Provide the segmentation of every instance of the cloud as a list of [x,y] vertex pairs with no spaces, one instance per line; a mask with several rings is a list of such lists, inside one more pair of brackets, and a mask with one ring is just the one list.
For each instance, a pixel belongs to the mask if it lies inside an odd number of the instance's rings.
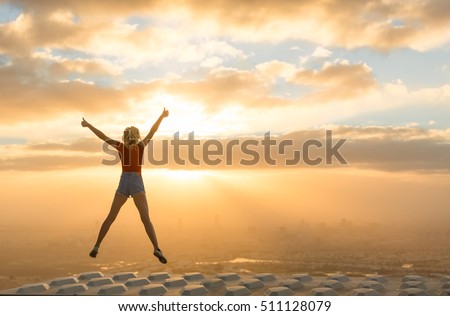
[[123,69],[120,65],[115,64],[109,60],[102,58],[71,58],[73,59],[52,55],[50,51],[33,52],[30,58],[23,58],[16,60],[16,63],[21,63],[28,62],[30,68],[35,69],[36,71],[40,70],[47,73],[49,77],[53,79],[66,78],[67,76],[75,73],[81,75],[86,75],[90,76],[94,75],[105,76],[116,76],[122,73]]
[[[28,63],[17,63],[0,68],[0,94],[2,98],[2,110],[4,114],[0,118],[0,123],[9,123],[50,119],[71,112],[97,113],[107,111],[121,112],[128,107],[131,95],[135,100],[142,96],[141,85],[137,84],[128,86],[124,89],[118,89],[89,84],[80,80],[64,80],[54,81],[41,72],[33,72],[38,69],[28,69]],[[147,90],[152,84],[146,84]]]
[[[168,77],[147,82],[129,82],[117,88],[97,85],[90,80],[90,74],[95,73],[113,71],[100,61],[89,62],[81,59],[67,61],[44,52],[35,54],[32,58],[15,59],[14,63],[0,68],[0,82],[4,83],[0,88],[4,101],[4,108],[9,114],[1,118],[0,122],[13,122],[56,117],[63,114],[73,112],[97,113],[104,112],[122,112],[129,109],[129,105],[154,98],[161,94],[167,94],[185,103],[189,102],[200,104],[210,113],[216,112],[228,106],[238,106],[244,108],[267,108],[297,106],[314,106],[326,103],[357,100],[376,90],[377,84],[369,67],[362,63],[352,64],[338,59],[334,63],[326,62],[320,70],[298,68],[290,63],[274,60],[256,65],[254,69],[244,70],[223,67],[211,68],[204,76],[194,80],[189,80],[179,76]],[[298,96],[291,97],[287,94],[280,95],[275,92],[278,85],[284,85],[295,91],[296,87],[307,88],[311,91]],[[402,84],[393,84],[387,88],[395,92]],[[76,79],[66,79],[69,74],[77,74]]]
[[[245,53],[222,40],[204,37],[201,33],[193,32],[183,24],[179,26],[159,24],[151,24],[141,27],[127,20],[127,15],[119,14],[115,15],[103,14],[90,14],[78,16],[69,9],[62,8],[59,2],[52,10],[49,2],[45,11],[46,5],[39,9],[35,8],[27,10],[18,16],[16,20],[0,25],[0,52],[18,58],[30,56],[39,48],[49,50],[55,49],[75,51],[101,61],[103,65],[117,73],[117,69],[136,68],[144,63],[156,63],[166,60],[174,60],[180,62],[198,62],[214,56],[225,58],[246,58]],[[114,68],[112,63],[106,64],[107,59],[114,60]]]
[[276,106],[278,103],[275,97],[270,97],[270,93],[269,84],[252,72],[228,68],[218,68],[211,71],[206,78],[196,81],[181,81],[168,83],[164,88],[171,94],[179,96],[183,99],[192,102],[200,102],[210,110],[220,108],[227,105],[260,106]]
[[[343,126],[331,126],[327,128],[333,131],[334,144],[340,139],[347,139],[346,143],[342,146],[340,152],[347,161],[349,167],[395,172],[438,172],[448,173],[450,169],[450,130],[428,130],[416,127],[392,127],[370,126],[361,127]],[[318,139],[323,141],[325,133],[322,129],[293,132],[282,136],[282,139],[294,139],[294,143],[300,144],[308,139]]]
[[280,77],[285,78],[289,78],[293,76],[296,70],[295,65],[289,63],[276,60],[266,62],[256,65],[255,69],[264,76],[270,78]]
[[356,135],[358,136],[349,137],[350,142],[344,151],[347,156],[354,161],[355,165],[362,168],[366,168],[389,171],[443,172],[447,174],[450,169],[450,130],[426,129],[414,126],[410,127],[384,127],[376,126],[358,127],[342,126],[336,129],[336,136],[341,137]]
[[[2,96],[2,109],[8,114],[0,117],[1,123],[13,123],[29,121],[49,120],[68,113],[121,113],[130,110],[129,106],[157,99],[158,95],[167,94],[177,99],[180,104],[194,103],[204,107],[208,114],[216,113],[230,105],[248,109],[257,109],[283,107],[313,107],[329,105],[328,112],[319,115],[336,115],[342,119],[342,113],[356,114],[373,111],[379,111],[395,107],[429,104],[447,106],[450,96],[450,85],[414,90],[410,89],[401,81],[382,83],[377,82],[371,69],[367,64],[359,62],[354,64],[338,59],[332,62],[325,62],[320,69],[301,67],[282,61],[274,60],[258,64],[252,69],[244,70],[220,66],[205,69],[204,73],[196,74],[195,79],[188,79],[183,76],[169,76],[145,82],[124,82],[117,87],[99,85],[92,81],[91,74],[99,75],[103,73],[109,78],[115,69],[100,59],[89,60],[81,59],[67,60],[44,51],[27,58],[17,58],[0,67],[0,92]],[[291,94],[277,92],[281,86],[288,89]],[[340,114],[335,112],[333,108],[339,109]]]
[[96,152],[101,151],[103,147],[103,143],[96,138],[84,138],[73,141],[72,143],[66,143],[48,142],[42,143],[28,144],[25,148],[30,150],[45,151],[64,151],[87,152]]
[[[33,32],[35,39],[47,39],[54,42],[68,43],[63,38],[63,34],[73,37],[73,23],[80,29],[84,29],[84,23],[94,16],[97,20],[110,21],[117,17],[124,17],[136,15],[158,17],[163,17],[169,21],[177,21],[192,34],[201,34],[205,36],[225,36],[235,40],[255,42],[277,42],[292,39],[302,39],[314,42],[324,46],[337,46],[349,48],[362,47],[370,47],[381,50],[389,50],[401,47],[408,47],[419,50],[426,50],[446,44],[450,39],[450,22],[447,17],[450,13],[450,7],[445,0],[404,1],[398,0],[375,0],[369,1],[349,0],[344,2],[336,0],[324,1],[287,1],[267,0],[262,6],[259,2],[234,0],[227,1],[213,0],[207,2],[198,0],[152,1],[139,0],[128,3],[119,0],[109,1],[107,7],[101,0],[93,0],[88,3],[72,0],[65,1],[51,0],[36,1],[28,0],[5,1],[21,6],[26,14],[43,17],[50,16],[51,26],[58,22],[59,28],[51,28],[49,24],[42,23]],[[124,42],[129,34],[125,26],[120,33],[117,28],[111,28],[112,32],[105,28],[99,32],[91,33],[94,37],[116,34]],[[85,31],[84,34],[88,48],[94,42]],[[146,37],[141,37],[139,43],[146,45]],[[116,47],[116,43],[112,43],[111,47]],[[109,35],[108,40],[114,39]]]
[[[294,64],[274,60],[256,65],[254,70],[243,70],[221,67],[212,69],[205,78],[195,81],[180,81],[164,82],[160,87],[170,94],[178,96],[183,100],[202,103],[208,111],[214,111],[222,107],[230,105],[239,105],[243,107],[256,108],[287,106],[298,105],[296,106],[316,105],[329,102],[354,99],[376,89],[376,82],[372,75],[370,67],[363,63],[353,64],[339,60],[335,63],[327,63],[319,70],[314,70],[301,68],[297,69]],[[314,92],[295,98],[281,97],[274,95],[272,90],[276,82],[275,78],[281,78],[285,84],[292,84],[313,88]]]
[[23,138],[11,137],[0,137],[0,146],[3,145],[19,144],[23,144],[27,143],[27,140]]
[[211,68],[215,68],[223,63],[223,59],[215,56],[216,57],[211,57],[205,60],[200,64],[202,67]]
[[[223,162],[216,166],[207,165],[199,158],[204,157],[203,147],[207,139],[202,139],[199,146],[195,147],[195,157],[201,161],[197,167],[189,163],[187,145],[181,146],[180,157],[186,161],[187,165],[180,165],[175,163],[173,151],[173,147],[169,144],[169,163],[158,167],[174,169],[203,169],[268,168],[349,168],[368,169],[392,172],[409,172],[448,173],[450,169],[450,130],[429,130],[416,127],[393,127],[371,126],[358,127],[350,126],[331,126],[315,129],[303,130],[277,136],[271,136],[279,145],[281,141],[292,141],[282,150],[276,146],[271,147],[271,157],[276,160],[276,166],[270,166],[263,160],[265,149],[261,142],[265,135],[217,139],[223,149],[223,153],[210,159],[219,157]],[[116,155],[112,155],[115,151],[102,152],[102,147],[98,139],[88,138],[83,138],[70,143],[44,143],[17,145],[15,152],[23,152],[20,156],[10,156],[1,158],[1,170],[46,170],[69,169],[101,166],[102,159],[111,160],[116,159]],[[341,140],[346,139],[345,143],[340,147],[339,152],[349,165],[341,165],[334,157],[332,165],[326,165],[324,161],[316,166],[306,166],[304,158],[293,166],[286,166],[286,159],[294,158],[294,150],[304,151],[303,144],[309,140],[317,140],[324,144],[322,148],[313,148],[309,153],[309,158],[325,157],[326,139],[326,130],[332,130],[334,146]],[[252,160],[252,156],[246,152],[235,147],[231,151],[227,144],[232,140],[238,140],[240,144],[249,139],[258,141],[257,145],[246,147],[258,153],[260,160],[256,165],[248,166],[242,164],[242,160]],[[162,142],[171,140],[158,139],[154,141],[150,152],[146,152],[145,164],[150,164],[147,158],[150,154],[155,160],[161,160],[162,154]],[[232,166],[226,166],[227,153],[231,153]],[[208,147],[211,151],[217,147]]]
[[195,0],[188,2],[187,6],[194,19],[207,22],[209,29],[215,28],[215,32],[246,41],[281,41],[289,39],[303,39],[324,45],[330,45],[351,48],[368,46],[381,50],[388,50],[401,47],[409,47],[420,50],[425,50],[448,43],[450,36],[449,28],[450,22],[447,18],[450,11],[450,6],[443,0],[413,1],[406,3],[402,1],[385,1],[381,0],[365,1],[352,0],[343,2],[336,0],[318,2],[314,1],[279,1],[273,0],[265,1],[264,6],[258,6],[254,1],[210,1],[206,4],[202,1]]
[[3,171],[9,170],[22,171],[44,171],[61,170],[74,169],[78,168],[99,166],[102,160],[98,157],[69,156],[41,155],[35,155],[33,156],[0,158],[0,170]]
[[34,13],[23,13],[14,21],[0,25],[0,51],[14,57],[21,57],[30,56],[36,48],[74,50],[96,57],[103,56],[116,58],[116,64],[124,67],[133,68],[145,61],[157,62],[162,60],[174,52],[173,47],[181,48],[188,44],[182,38],[183,32],[177,29],[154,27],[150,26],[142,30],[138,30],[137,26],[128,23],[121,17],[86,16],[77,21],[71,13],[61,15],[72,17],[66,20],[60,18],[54,19],[55,12],[45,12],[40,14]]
[[[179,50],[176,52],[172,51],[168,57],[177,60],[184,63],[193,62],[198,62],[207,63],[208,59],[210,64],[213,60],[218,66],[221,62],[217,63],[220,58],[223,62],[223,58],[234,58],[243,59],[247,58],[246,54],[242,51],[223,41],[211,40],[213,39],[198,42],[191,44],[187,38],[185,38],[186,42],[184,46],[179,43],[177,45]],[[181,54],[178,52],[182,52]]]
[[317,47],[312,54],[312,57],[317,58],[326,58],[332,55],[332,52],[322,47]]
[[372,74],[371,68],[367,65],[362,63],[354,64],[350,64],[345,61],[339,61],[336,63],[325,63],[323,67],[319,70],[314,70],[302,69],[297,71],[291,79],[292,82],[302,85],[317,87],[319,90],[305,97],[317,102],[338,100],[355,98],[368,92],[376,87],[376,82]]
[[143,0],[136,0],[132,3],[119,0],[110,0],[108,6],[104,6],[104,2],[97,0],[89,1],[89,3],[85,3],[74,0],[66,0],[63,2],[56,0],[41,0],[39,4],[32,0],[2,0],[2,2],[15,4],[24,8],[28,11],[41,13],[54,11],[56,8],[62,10],[67,10],[75,12],[77,14],[84,14],[89,15],[96,14],[104,16],[123,14],[146,13],[152,13],[167,9],[166,1],[160,0],[149,1]]
[[[181,98],[181,100],[202,103],[208,110],[212,111],[226,105],[235,104],[246,106],[276,106],[286,102],[270,95],[269,85],[253,72],[222,68],[212,69],[206,78],[194,81],[182,80],[178,78],[160,79],[149,82],[127,84],[120,88],[106,87],[95,85],[82,80],[70,80],[62,79],[64,73],[68,72],[67,65],[61,68],[60,66],[41,68],[40,61],[24,59],[24,63],[18,62],[0,68],[0,93],[2,97],[2,109],[7,115],[1,116],[0,122],[7,123],[54,118],[70,112],[96,113],[107,112],[120,112],[128,109],[129,104],[157,95],[159,93],[168,93]],[[60,80],[53,81],[59,77],[55,74],[61,74]],[[78,66],[86,66],[82,61]]]

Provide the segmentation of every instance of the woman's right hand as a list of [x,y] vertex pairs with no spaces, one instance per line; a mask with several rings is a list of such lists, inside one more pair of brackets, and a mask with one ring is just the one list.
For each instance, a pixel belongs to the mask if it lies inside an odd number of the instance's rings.
[[169,113],[169,111],[165,109],[165,106],[163,112],[161,115],[163,117],[168,117]]
[[88,127],[89,124],[84,118],[83,116],[81,124],[83,128],[84,127]]

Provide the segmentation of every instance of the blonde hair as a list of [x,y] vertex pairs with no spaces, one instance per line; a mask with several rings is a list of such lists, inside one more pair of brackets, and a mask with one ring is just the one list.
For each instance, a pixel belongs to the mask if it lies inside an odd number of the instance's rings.
[[136,146],[141,139],[139,129],[134,126],[129,126],[131,127],[128,127],[124,130],[123,139],[124,144],[126,148],[129,148],[129,146]]

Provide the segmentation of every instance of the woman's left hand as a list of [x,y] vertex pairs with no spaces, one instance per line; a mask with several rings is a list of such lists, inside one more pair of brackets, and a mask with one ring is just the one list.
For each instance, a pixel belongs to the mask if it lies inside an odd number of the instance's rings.
[[84,118],[83,116],[81,124],[83,128],[84,127],[88,127],[89,124]]

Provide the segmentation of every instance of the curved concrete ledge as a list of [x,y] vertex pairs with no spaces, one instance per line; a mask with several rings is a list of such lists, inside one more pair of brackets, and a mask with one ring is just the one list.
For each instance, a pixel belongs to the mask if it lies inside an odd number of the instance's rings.
[[272,287],[267,290],[267,295],[270,296],[290,296],[294,295],[294,292],[290,289],[286,287]]
[[292,279],[296,279],[303,283],[306,282],[312,281],[314,279],[308,274],[294,274],[289,277]]
[[89,280],[91,279],[104,277],[103,273],[96,271],[92,271],[94,272],[87,272],[79,274],[78,277],[79,280]]
[[202,285],[188,285],[190,286],[186,286],[181,292],[181,295],[186,296],[200,296],[207,295],[209,292],[207,288]]
[[267,273],[263,273],[261,274],[257,274],[256,273],[255,278],[260,280],[261,281],[265,283],[267,282],[271,282],[276,280],[276,278],[273,274]]
[[320,283],[319,287],[325,287],[330,288],[337,291],[338,290],[344,289],[344,285],[339,281],[332,279],[328,280],[326,280]]
[[304,288],[304,287],[303,283],[296,279],[288,279],[281,281],[279,284],[279,286],[284,287],[286,287],[292,290],[299,290]]
[[110,285],[106,285],[100,288],[97,292],[98,295],[116,295],[124,293],[128,290],[126,286],[122,284],[108,284]]
[[183,274],[183,278],[187,281],[196,281],[201,280],[205,278],[202,274],[197,272],[192,272],[194,273],[187,273]]
[[403,282],[403,283],[400,287],[400,289],[413,288],[417,288],[425,290],[427,289],[427,286],[423,283],[419,281],[405,281],[407,282]]
[[131,272],[121,272],[123,273],[118,273],[112,276],[114,281],[122,282],[130,279],[135,278],[137,277],[135,273]]
[[168,288],[179,287],[180,287],[184,286],[188,284],[186,280],[182,278],[169,278],[171,279],[166,279],[165,283],[164,281],[164,286]]
[[171,275],[165,272],[160,272],[156,273],[151,273],[148,277],[149,280],[152,281],[163,281],[167,279],[171,278]]
[[16,290],[16,293],[19,294],[31,294],[42,293],[46,291],[50,288],[48,284],[46,283],[37,283],[33,284],[27,284],[22,286]]
[[49,282],[49,286],[52,287],[61,286],[71,284],[75,284],[79,282],[77,277],[64,277],[62,278],[58,278],[53,280]]
[[399,296],[427,296],[429,295],[428,292],[423,289],[417,288],[407,288],[405,289],[404,289],[399,292]]
[[234,273],[220,273],[222,274],[217,274],[217,278],[221,279],[226,282],[231,281],[235,281],[240,280],[240,276],[238,274]]
[[135,278],[127,280],[124,284],[127,287],[136,287],[148,285],[151,283],[147,278]]
[[113,284],[114,282],[112,278],[108,277],[101,277],[99,278],[95,278],[90,280],[87,284],[88,287],[93,287],[106,285]]
[[65,285],[58,289],[56,292],[57,295],[74,295],[82,293],[88,290],[88,287],[84,284],[79,283],[77,284],[71,284]]
[[310,291],[310,294],[314,296],[336,296],[337,294],[337,292],[333,289],[326,287],[322,287],[318,288],[315,288]]
[[427,280],[423,277],[418,275],[406,275],[408,276],[404,276],[401,281],[404,282],[415,281],[425,283],[426,281]]
[[380,283],[384,283],[388,282],[388,280],[385,276],[381,275],[373,274],[367,274],[366,276],[366,280],[371,281],[375,281]]
[[216,278],[212,278],[210,279],[206,279],[201,282],[202,285],[209,289],[215,289],[223,287],[227,286],[226,285],[224,281],[220,279]]
[[385,287],[380,283],[376,281],[364,281],[360,283],[359,283],[357,287],[359,288],[363,288],[372,289],[376,291],[380,292],[385,290]]
[[380,296],[380,295],[376,290],[369,288],[357,288],[359,289],[354,289],[351,294],[354,296]]
[[243,286],[228,286],[230,287],[226,287],[225,297],[226,296],[246,296],[251,294],[250,290]]
[[247,279],[239,282],[239,285],[244,286],[250,290],[257,289],[263,287],[264,287],[264,283],[260,280],[256,279]]
[[349,282],[351,281],[349,277],[347,275],[341,274],[330,274],[327,276],[327,280],[335,280],[341,282]]
[[139,292],[139,295],[146,296],[160,296],[164,295],[167,291],[167,289],[164,285],[160,284],[151,284],[141,288]]

